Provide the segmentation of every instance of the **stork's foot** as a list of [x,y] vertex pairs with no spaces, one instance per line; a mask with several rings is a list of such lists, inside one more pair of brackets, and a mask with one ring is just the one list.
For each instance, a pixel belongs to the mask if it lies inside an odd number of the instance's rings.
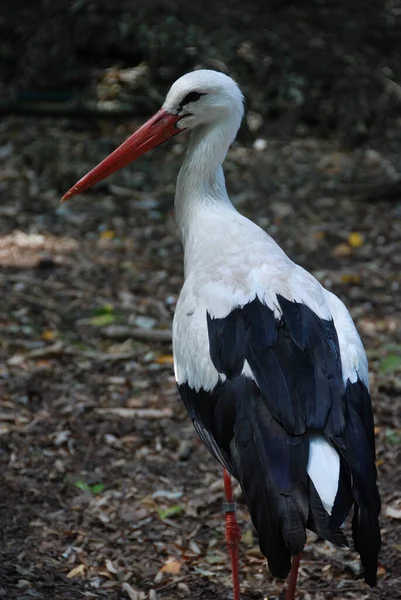
[[223,504],[223,509],[225,513],[226,529],[226,541],[231,562],[233,587],[233,600],[240,600],[239,571],[238,547],[241,537],[240,530],[236,518],[236,506],[233,499],[232,490],[231,477],[225,469],[224,472],[224,483],[226,500]]
[[286,591],[285,600],[295,600],[295,596],[297,580],[301,554],[298,554],[292,558],[292,563],[290,572],[288,580],[288,586]]

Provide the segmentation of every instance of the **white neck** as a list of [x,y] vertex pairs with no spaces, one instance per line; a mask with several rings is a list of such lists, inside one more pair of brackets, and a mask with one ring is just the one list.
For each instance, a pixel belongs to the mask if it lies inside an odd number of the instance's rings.
[[185,158],[178,176],[175,199],[175,212],[183,243],[185,247],[190,231],[197,218],[198,210],[206,207],[211,210],[215,205],[226,206],[230,211],[234,209],[227,194],[222,166],[229,146],[235,137],[237,129],[236,123],[228,118],[224,121],[201,126],[193,130]]

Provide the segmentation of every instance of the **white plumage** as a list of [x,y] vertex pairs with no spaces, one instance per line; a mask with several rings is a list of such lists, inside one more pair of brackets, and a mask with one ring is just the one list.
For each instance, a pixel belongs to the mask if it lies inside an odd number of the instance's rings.
[[[366,354],[352,319],[343,303],[333,294],[324,289],[312,275],[290,260],[272,238],[255,224],[235,211],[231,205],[224,204],[214,211],[217,215],[210,215],[210,209],[207,205],[195,213],[197,235],[187,239],[185,246],[185,282],[178,301],[173,324],[173,336],[176,376],[178,383],[188,382],[191,387],[211,390],[217,382],[218,375],[211,361],[208,345],[206,321],[206,311],[214,318],[224,318],[236,307],[242,307],[257,297],[272,310],[277,318],[282,314],[276,299],[279,294],[290,300],[309,306],[321,319],[333,319],[339,339],[344,381],[356,382],[358,375],[368,387],[368,376]],[[187,200],[178,198],[176,204]]]
[[338,453],[332,445],[320,435],[315,434],[310,436],[309,445],[309,457],[307,467],[307,471],[315,486],[324,507],[327,512],[331,515],[335,499],[337,493],[340,470],[340,461]]

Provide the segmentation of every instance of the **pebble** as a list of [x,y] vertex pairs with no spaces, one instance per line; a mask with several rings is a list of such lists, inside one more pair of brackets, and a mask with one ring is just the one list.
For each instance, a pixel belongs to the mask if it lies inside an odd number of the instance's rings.
[[254,142],[253,144],[253,148],[258,151],[263,151],[267,148],[268,142],[267,144],[267,140],[261,138],[257,138]]

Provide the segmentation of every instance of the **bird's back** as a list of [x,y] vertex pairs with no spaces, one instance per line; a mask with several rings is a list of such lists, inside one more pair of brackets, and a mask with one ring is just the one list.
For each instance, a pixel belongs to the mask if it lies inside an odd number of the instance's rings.
[[338,545],[346,545],[346,539],[340,528],[350,509],[354,505],[353,537],[365,568],[365,578],[370,585],[375,584],[380,537],[378,518],[380,507],[376,478],[373,421],[367,378],[366,356],[351,318],[340,300],[328,292],[307,272],[293,263],[266,233],[234,211],[222,231],[218,213],[209,223],[208,235],[200,235],[196,244],[193,239],[186,260],[186,280],[177,306],[173,330],[176,377],[182,398],[200,437],[211,452],[239,480],[259,538],[260,546],[275,577],[286,577],[290,567],[290,557],[303,551],[306,527]]

